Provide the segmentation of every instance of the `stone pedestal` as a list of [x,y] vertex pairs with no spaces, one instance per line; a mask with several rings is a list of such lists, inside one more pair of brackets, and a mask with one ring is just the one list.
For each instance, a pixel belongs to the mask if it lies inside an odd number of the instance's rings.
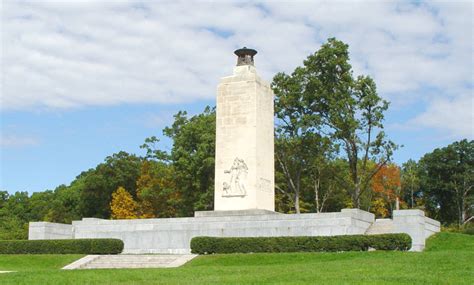
[[412,239],[412,244],[411,251],[422,251],[425,246],[425,242],[428,237],[440,231],[440,222],[427,217],[426,218],[422,210],[414,209],[410,210],[393,210],[393,232],[398,233],[405,233],[409,234]]
[[28,240],[59,239],[70,239],[74,238],[74,234],[72,225],[68,224],[55,223],[45,222],[30,222],[29,227]]
[[217,90],[216,139],[215,184],[215,211],[221,211],[260,209],[274,211],[274,147],[273,94],[269,84],[263,81],[258,75],[254,66],[250,64],[236,66],[232,76],[222,78]]
[[263,215],[271,215],[273,214],[280,215],[282,214],[277,212],[261,209],[251,209],[247,210],[243,210],[223,211],[196,211],[194,215],[194,217],[221,217],[238,216],[242,216]]

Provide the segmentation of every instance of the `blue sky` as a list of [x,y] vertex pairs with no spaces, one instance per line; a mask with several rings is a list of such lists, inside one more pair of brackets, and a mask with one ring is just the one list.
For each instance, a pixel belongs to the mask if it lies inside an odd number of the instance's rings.
[[[1,1],[1,91],[0,189],[10,191],[41,191],[71,182],[80,172],[96,166],[107,156],[122,150],[142,155],[139,147],[147,136],[161,136],[161,130],[172,122],[174,115],[179,109],[198,114],[207,105],[214,105],[215,91],[219,78],[231,74],[235,59],[232,51],[243,45],[257,49],[256,64],[259,73],[268,81],[279,71],[290,72],[329,37],[335,37],[349,44],[352,64],[356,74],[371,75],[377,84],[379,95],[392,102],[385,123],[387,133],[396,142],[405,146],[395,154],[395,162],[402,163],[410,158],[417,159],[427,152],[463,138],[473,139],[473,2],[324,1],[212,2],[168,1],[61,1]],[[162,146],[169,149],[169,141],[164,138]]]

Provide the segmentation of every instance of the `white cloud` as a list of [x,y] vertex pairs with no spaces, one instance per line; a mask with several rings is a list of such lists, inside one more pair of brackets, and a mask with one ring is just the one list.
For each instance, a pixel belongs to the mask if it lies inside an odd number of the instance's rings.
[[[355,72],[373,76],[378,84],[379,93],[397,106],[408,106],[423,102],[434,104],[432,93],[426,89],[436,89],[446,102],[457,102],[460,94],[472,93],[473,62],[472,30],[473,2],[423,2],[415,4],[389,1],[296,1],[292,2],[266,1],[256,4],[252,2],[199,2],[179,1],[140,2],[136,1],[80,1],[74,2],[4,1],[2,17],[3,39],[2,70],[2,110],[67,108],[94,105],[109,105],[127,103],[178,103],[214,98],[218,78],[229,74],[235,61],[231,51],[244,45],[258,49],[256,64],[261,74],[268,80],[278,71],[290,72],[329,37],[336,37],[348,43]],[[436,109],[436,105],[428,105],[427,111]],[[460,133],[456,127],[449,130]],[[421,119],[410,122],[427,122]]]
[[39,140],[37,138],[33,137],[26,136],[12,135],[8,135],[2,134],[0,137],[0,146],[3,148],[18,147],[35,146],[39,144]]
[[417,126],[429,127],[442,130],[446,132],[450,138],[467,138],[471,139],[474,138],[474,117],[473,99],[472,94],[468,94],[452,99],[440,98],[435,100],[431,103],[426,111],[415,118],[410,122]]

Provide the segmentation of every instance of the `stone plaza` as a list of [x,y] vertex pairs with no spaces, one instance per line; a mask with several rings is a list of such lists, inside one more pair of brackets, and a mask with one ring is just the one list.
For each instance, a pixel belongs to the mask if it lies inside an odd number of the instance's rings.
[[283,214],[274,211],[274,146],[273,93],[269,85],[258,76],[254,63],[255,50],[244,48],[234,51],[238,58],[233,75],[222,78],[217,88],[216,121],[216,142],[214,211],[195,212],[195,217],[122,220],[109,220],[93,218],[84,218],[80,221],[73,221],[72,225],[44,222],[31,222],[29,228],[29,240],[44,239],[117,238],[124,241],[124,253],[131,254],[164,253],[169,254],[190,254],[190,242],[193,237],[200,236],[229,237],[321,236],[394,233],[408,233],[412,239],[412,251],[420,251],[424,249],[426,239],[433,234],[440,231],[440,223],[425,216],[422,210],[393,210],[393,219],[375,219],[374,214],[358,209],[344,209],[339,212],[325,213]]

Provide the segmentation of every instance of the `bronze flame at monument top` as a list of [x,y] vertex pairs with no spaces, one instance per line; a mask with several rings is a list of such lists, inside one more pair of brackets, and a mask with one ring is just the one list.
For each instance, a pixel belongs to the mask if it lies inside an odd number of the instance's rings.
[[257,51],[253,49],[248,49],[250,48],[243,47],[243,48],[235,50],[234,53],[235,54],[238,56],[237,65],[237,66],[246,65],[254,65],[254,55],[258,54],[257,53]]

